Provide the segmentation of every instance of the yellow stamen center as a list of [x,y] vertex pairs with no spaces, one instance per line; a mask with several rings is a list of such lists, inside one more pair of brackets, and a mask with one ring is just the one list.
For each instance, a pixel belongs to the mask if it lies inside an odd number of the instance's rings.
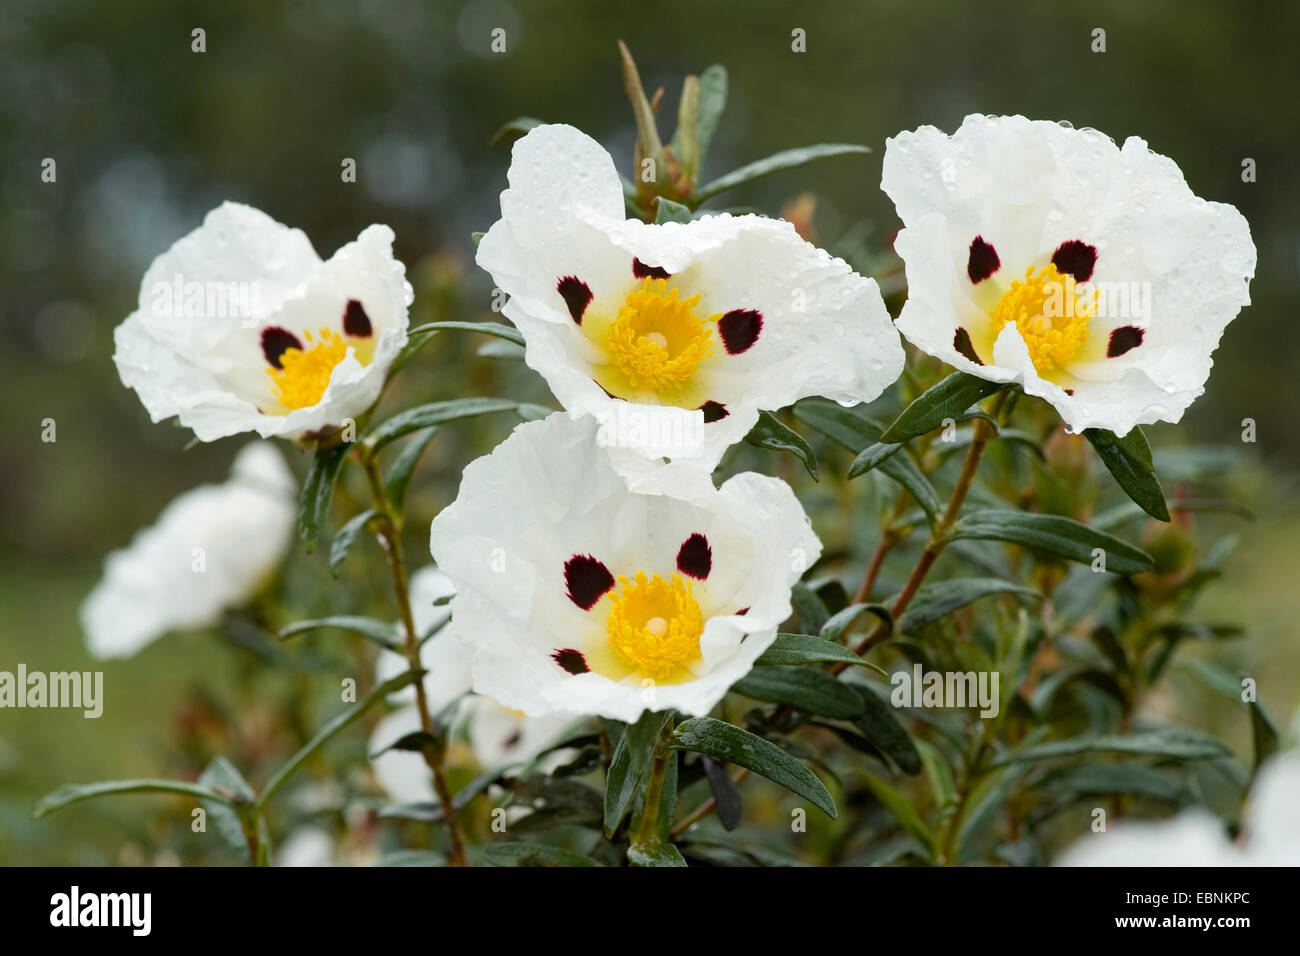
[[699,318],[693,310],[701,302],[698,294],[688,299],[680,299],[678,289],[669,289],[667,280],[647,278],[629,294],[606,335],[605,346],[613,362],[634,388],[647,388],[657,391],[675,388],[690,379],[701,361],[711,354],[712,321]]
[[1028,349],[1032,362],[1041,375],[1068,364],[1077,354],[1089,337],[1088,321],[1095,314],[1099,292],[1094,292],[1091,298],[1078,296],[1075,279],[1069,274],[1061,274],[1052,263],[1035,273],[1033,266],[1027,269],[1024,282],[1015,279],[991,312],[993,335],[995,339],[1008,322],[1014,322]]
[[280,354],[280,368],[268,368],[267,372],[273,380],[273,392],[280,403],[288,409],[297,409],[315,405],[323,395],[328,385],[333,369],[345,358],[347,346],[337,333],[327,328],[320,328],[320,342],[315,342],[310,332],[304,333],[307,345],[303,350],[292,346]]
[[704,624],[702,611],[692,596],[690,584],[675,573],[668,581],[657,574],[649,578],[644,571],[638,571],[633,581],[620,575],[621,588],[611,594],[612,605],[606,623],[610,647],[621,661],[644,677],[657,681],[664,681],[701,656],[699,643]]

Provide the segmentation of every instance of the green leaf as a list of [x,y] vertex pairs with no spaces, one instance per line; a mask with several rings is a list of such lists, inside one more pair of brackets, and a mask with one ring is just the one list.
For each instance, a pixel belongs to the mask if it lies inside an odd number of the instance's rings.
[[627,746],[626,732],[618,737],[605,781],[603,816],[604,831],[607,838],[612,838],[631,808],[637,792],[640,774],[633,772],[631,755]]
[[629,755],[632,772],[638,776],[643,775],[650,765],[655,744],[664,726],[672,715],[671,711],[653,712],[647,711],[634,723],[627,725],[624,735]]
[[774,665],[755,669],[732,685],[731,690],[756,699],[783,704],[805,712],[837,719],[852,720],[863,713],[863,705],[858,695],[846,684],[818,669]]
[[693,206],[697,206],[709,198],[746,183],[782,171],[795,168],[816,160],[844,155],[870,153],[869,147],[855,144],[820,144],[812,146],[786,150],[739,168],[697,189],[689,198]]
[[388,419],[374,429],[363,441],[372,454],[393,440],[412,431],[464,418],[515,409],[519,403],[497,398],[467,398],[429,403],[411,408]]
[[1093,446],[1099,457],[1127,495],[1148,514],[1161,521],[1169,521],[1170,517],[1162,488],[1153,470],[1150,448],[1140,427],[1135,426],[1124,439],[1107,430],[1091,428],[1084,430],[1084,435]]
[[1065,767],[1044,776],[1037,786],[1049,794],[1058,793],[1074,797],[1107,794],[1131,794],[1176,803],[1185,788],[1168,775],[1135,762],[1104,762]]
[[255,802],[253,810],[254,815],[259,815],[291,775],[321,746],[364,714],[371,706],[423,677],[424,670],[411,669],[377,686],[364,698],[327,722],[308,742],[276,771],[263,789]]
[[1168,728],[1138,732],[1130,735],[1088,734],[1021,747],[998,758],[994,765],[1001,765],[1098,752],[1108,752],[1149,755],[1182,760],[1197,760],[1231,756],[1226,747],[1216,739],[1201,732],[1183,729]]
[[660,196],[657,198],[656,213],[656,224],[673,223],[685,223],[691,221],[692,215],[690,208],[686,206]]
[[850,684],[862,701],[864,710],[853,722],[866,738],[883,753],[890,757],[908,775],[919,775],[923,768],[923,762],[914,742],[899,720],[892,705],[883,700],[866,684]]
[[799,665],[828,662],[841,663],[869,667],[886,674],[879,666],[865,660],[843,645],[818,636],[803,634],[781,633],[770,647],[755,661],[756,665],[768,666],[777,665]]
[[410,482],[416,467],[426,447],[437,432],[437,427],[428,427],[407,442],[390,468],[384,480],[383,488],[384,496],[397,516],[403,515],[406,497]]
[[863,612],[869,613],[878,618],[885,625],[887,633],[892,631],[894,622],[890,610],[882,604],[855,603],[841,610],[828,619],[820,628],[819,636],[826,640],[838,642],[849,627]]
[[701,761],[710,790],[714,798],[718,819],[726,831],[732,831],[738,827],[743,813],[743,801],[739,791],[725,767],[706,756],[702,756]]
[[630,846],[627,852],[627,857],[632,866],[643,867],[686,867],[687,865],[679,850],[670,842],[657,841],[652,843],[634,845]]
[[1094,561],[1094,548],[1104,551],[1105,569],[1122,574],[1131,574],[1149,570],[1155,563],[1145,551],[1118,538],[1062,516],[990,509],[974,511],[960,518],[949,536],[950,540],[972,539],[1004,541],[1082,563]]
[[941,426],[947,417],[955,420],[977,402],[1007,387],[1007,383],[992,382],[961,372],[954,372],[910,403],[880,437],[880,442],[899,443],[929,432]]
[[886,444],[877,442],[869,446],[859,453],[851,464],[848,474],[849,479],[855,478],[877,467],[896,454],[903,448],[902,444]]
[[764,739],[725,722],[707,717],[695,717],[681,723],[665,743],[668,748],[692,751],[744,767],[775,782],[810,801],[834,820],[838,814],[829,792],[815,775],[783,750]]
[[1260,701],[1250,701],[1250,711],[1254,757],[1253,771],[1258,772],[1260,766],[1278,751],[1279,735],[1273,720]]
[[445,865],[446,860],[443,854],[428,850],[404,849],[387,852],[372,864],[376,867],[440,867]]
[[713,138],[725,108],[727,98],[728,78],[726,69],[721,65],[716,64],[706,68],[699,76],[699,101],[695,129],[698,159],[696,173],[703,167]]
[[[850,408],[818,402],[794,405],[795,416],[856,455],[878,442],[883,430],[867,417],[865,404]],[[907,489],[931,520],[945,507],[934,487],[909,455],[890,455],[879,462],[880,471]]]
[[1023,597],[1041,600],[1043,595],[1038,591],[996,578],[960,578],[935,582],[921,588],[898,623],[898,629],[905,633],[913,633],[980,598],[1001,593],[1012,593]]
[[[227,794],[241,806],[249,806],[255,798],[255,792],[239,772],[224,756],[218,755],[211,761],[198,778],[199,784]],[[227,804],[204,800],[203,807],[213,823],[215,831],[238,858],[246,863],[252,863],[249,844],[239,812]]]
[[1024,775],[1029,771],[1030,767],[1010,766],[990,773],[983,777],[972,791],[957,827],[953,848],[954,858],[961,861],[963,852],[994,818],[996,810],[1003,804]]
[[598,867],[603,865],[592,858],[559,847],[543,844],[532,844],[517,842],[490,844],[484,851],[485,858],[491,865],[502,867],[525,866],[578,867]]
[[320,530],[326,521],[335,485],[351,444],[341,442],[331,447],[317,450],[312,460],[307,477],[301,490],[299,509],[299,534],[307,552],[311,553],[315,548]]
[[60,787],[40,799],[33,808],[33,816],[39,819],[74,803],[105,796],[128,793],[153,792],[180,794],[233,807],[235,801],[210,787],[162,779],[132,779],[88,784],[71,784]]
[[393,380],[417,353],[437,335],[437,330],[429,330],[420,333],[408,332],[408,340],[402,347],[390,365],[385,377],[385,386]]
[[355,633],[374,641],[384,648],[400,652],[402,644],[402,636],[398,627],[394,624],[360,616],[348,615],[336,615],[323,618],[300,621],[283,628],[278,635],[282,640],[312,630],[330,627]]
[[493,135],[487,144],[490,149],[506,141],[521,137],[537,126],[543,125],[544,121],[533,117],[524,116],[513,119],[501,126]]
[[338,532],[331,543],[329,565],[331,575],[336,578],[357,537],[378,519],[383,520],[382,516],[373,509],[367,509],[349,520]]
[[391,751],[423,753],[431,747],[437,748],[441,743],[435,735],[421,729],[403,735],[392,743],[370,754],[369,759],[373,760]]
[[744,438],[745,442],[754,446],[771,450],[786,451],[796,455],[803,463],[811,477],[816,481],[819,477],[816,459],[811,447],[799,433],[790,428],[768,411],[760,411],[758,422]]
[[492,322],[442,321],[425,324],[414,329],[407,335],[412,335],[445,330],[458,330],[474,332],[498,338],[522,347],[526,344],[522,334],[516,327],[504,323]]
[[525,421],[534,421],[543,419],[554,413],[555,410],[543,405],[532,403],[520,403],[516,410],[521,419]]
[[829,619],[829,613],[824,602],[819,595],[802,582],[796,582],[792,589],[791,598],[793,608],[799,619],[801,626],[808,631],[819,631]]
[[877,798],[895,818],[907,833],[921,845],[927,856],[932,858],[934,853],[934,839],[930,830],[905,797],[897,790],[881,779],[865,771],[857,771],[859,775]]

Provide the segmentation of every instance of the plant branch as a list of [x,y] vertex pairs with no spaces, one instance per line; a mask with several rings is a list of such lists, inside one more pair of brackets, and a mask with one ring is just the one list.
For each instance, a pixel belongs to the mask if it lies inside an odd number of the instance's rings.
[[[380,516],[377,531],[391,570],[394,591],[405,636],[403,650],[412,670],[420,670],[419,644],[410,603],[408,577],[397,520],[384,493],[376,465],[372,456],[363,452],[361,459],[370,489],[374,509]],[[437,794],[442,807],[449,841],[448,863],[453,866],[469,866],[456,811],[443,769],[442,747],[427,746],[421,749],[427,765],[432,773]],[[423,679],[415,682],[417,708],[422,729],[429,734],[434,734],[434,725],[430,715]]]

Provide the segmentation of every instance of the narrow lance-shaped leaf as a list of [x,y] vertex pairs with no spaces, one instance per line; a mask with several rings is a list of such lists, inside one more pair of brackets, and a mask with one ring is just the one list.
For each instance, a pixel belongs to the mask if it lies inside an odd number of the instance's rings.
[[726,105],[728,81],[727,72],[723,66],[715,64],[704,70],[699,79],[699,104],[696,123],[696,134],[698,157],[696,179],[702,168]]
[[955,420],[977,402],[1007,387],[1007,383],[992,382],[961,372],[955,372],[939,382],[909,404],[880,437],[880,441],[888,443],[902,442],[940,427],[946,417]]
[[922,772],[923,762],[915,744],[897,717],[894,708],[878,696],[870,687],[860,684],[850,684],[860,697],[863,705],[863,712],[854,720],[854,724],[872,744],[895,761],[904,772],[910,775],[917,775]]
[[33,808],[33,817],[40,818],[75,803],[104,796],[145,792],[179,794],[234,807],[234,800],[210,787],[162,779],[131,779],[87,784],[71,784],[60,787],[40,799]]
[[488,147],[492,148],[504,142],[523,136],[535,127],[542,125],[544,121],[533,117],[523,116],[514,119],[504,124],[496,131],[488,142]]
[[367,638],[390,650],[401,650],[402,636],[399,630],[394,624],[360,616],[350,615],[337,615],[324,618],[300,621],[283,628],[278,635],[282,640],[308,631],[324,628],[335,628],[358,634]]
[[313,457],[307,477],[301,489],[299,511],[299,533],[307,552],[311,553],[315,548],[320,531],[326,520],[336,483],[349,449],[350,444],[341,442],[331,447],[318,450]]
[[1118,538],[1062,516],[990,509],[971,512],[961,517],[949,536],[950,540],[975,539],[1004,541],[1078,562],[1089,563],[1098,559],[1098,548],[1104,557],[1106,570],[1122,574],[1140,573],[1154,566],[1154,560],[1143,550]]
[[321,746],[364,714],[369,708],[389,695],[422,678],[425,672],[420,669],[411,669],[377,686],[364,698],[326,723],[304,746],[279,768],[265,786],[255,802],[254,812],[259,813],[264,809],[290,776]]
[[685,223],[690,221],[692,217],[691,210],[686,206],[660,196],[656,201],[656,223],[660,224],[667,223]]
[[1148,514],[1161,521],[1169,521],[1170,517],[1163,490],[1153,470],[1151,450],[1140,428],[1136,426],[1123,439],[1104,429],[1085,429],[1084,434],[1116,481],[1129,497]]
[[906,633],[914,632],[983,597],[1004,593],[1010,593],[1024,598],[1041,599],[1041,592],[997,578],[956,578],[936,582],[921,588],[898,623],[899,630]]
[[331,544],[329,562],[330,574],[336,577],[358,536],[378,520],[383,520],[382,516],[372,509],[367,509],[346,522],[335,536]]
[[730,831],[739,826],[743,812],[743,800],[738,789],[725,768],[707,756],[702,756],[701,759],[706,778],[715,801],[717,816],[724,829]]
[[707,717],[696,717],[683,722],[666,741],[668,748],[689,750],[744,767],[775,782],[810,801],[833,819],[838,815],[833,799],[819,779],[809,770],[783,750],[764,739],[725,722]]
[[793,453],[802,461],[813,480],[819,480],[818,466],[812,448],[801,435],[786,425],[768,411],[760,411],[758,421],[744,439],[746,443],[762,448]]
[[582,867],[598,867],[603,865],[591,858],[563,848],[546,844],[531,844],[517,842],[490,844],[485,851],[485,857],[491,865],[508,867],[519,866]]
[[819,663],[840,663],[870,667],[884,673],[878,666],[861,658],[844,645],[818,636],[804,634],[779,633],[776,640],[756,661],[756,665],[768,666],[779,665],[799,665]]
[[407,493],[413,474],[424,451],[438,430],[436,427],[430,427],[412,437],[401,450],[384,479],[383,488],[384,496],[395,514],[399,516],[403,515]]
[[516,327],[504,323],[492,322],[440,321],[423,325],[411,330],[410,335],[418,333],[433,332],[444,330],[457,330],[473,332],[504,340],[520,346],[525,344],[522,334]]
[[1204,733],[1183,729],[1159,729],[1139,732],[1125,736],[1115,735],[1089,734],[1027,746],[1001,756],[995,763],[999,765],[1097,752],[1107,752],[1151,755],[1184,760],[1210,759],[1229,755],[1229,751],[1218,740]]
[[756,699],[782,704],[807,712],[837,719],[851,720],[863,713],[862,699],[848,685],[820,670],[801,667],[769,666],[754,669],[732,685],[731,690]]
[[464,398],[430,403],[414,407],[389,418],[374,429],[363,441],[369,454],[373,454],[388,443],[409,432],[459,419],[477,416],[517,408],[517,402],[496,398]]
[[870,153],[870,148],[859,144],[842,144],[828,143],[783,151],[741,167],[697,189],[690,197],[691,206],[696,206],[710,198],[738,186],[775,173],[801,166],[816,160],[845,155]]

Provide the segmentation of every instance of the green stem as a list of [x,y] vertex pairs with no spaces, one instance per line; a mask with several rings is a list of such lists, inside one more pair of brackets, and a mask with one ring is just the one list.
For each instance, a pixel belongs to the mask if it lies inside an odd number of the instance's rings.
[[[419,644],[410,603],[408,577],[399,530],[400,519],[394,515],[383,489],[374,459],[363,451],[361,459],[370,489],[374,509],[380,516],[378,533],[391,570],[394,591],[405,636],[403,650],[412,669],[420,669]],[[469,866],[464,840],[443,769],[443,752],[441,747],[422,747],[423,756],[433,776],[435,788],[441,804],[449,842],[448,863],[453,866]],[[423,679],[415,682],[417,708],[422,729],[432,735],[435,729],[431,718]]]
[[670,719],[665,725],[655,745],[653,760],[649,775],[641,820],[634,844],[644,846],[656,842],[656,832],[665,777],[670,759],[676,754],[662,745],[672,731],[675,721]]

